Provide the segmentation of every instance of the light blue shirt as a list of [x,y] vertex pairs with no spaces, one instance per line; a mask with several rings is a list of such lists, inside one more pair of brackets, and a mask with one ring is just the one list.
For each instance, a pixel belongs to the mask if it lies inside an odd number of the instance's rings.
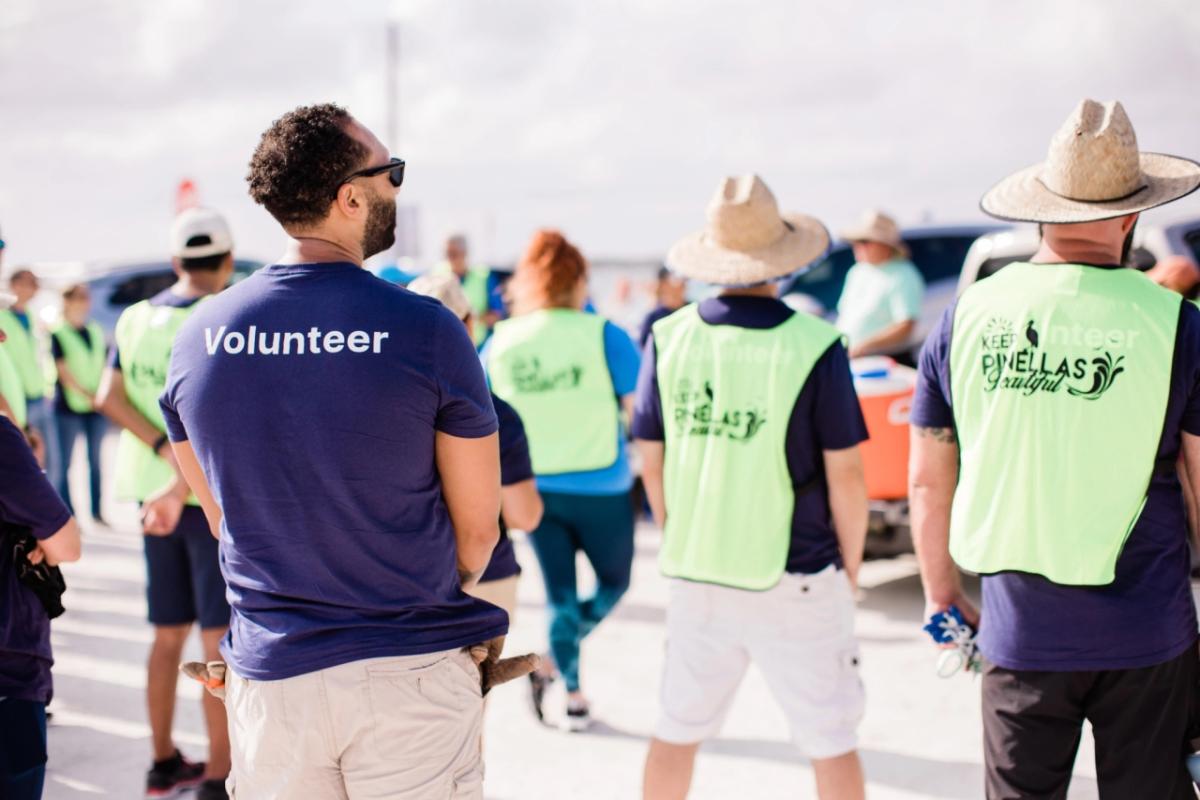
[[919,319],[925,287],[921,274],[909,260],[896,258],[880,265],[858,262],[849,270],[838,305],[837,327],[847,336],[852,347],[899,322]]
[[[617,458],[613,464],[601,469],[536,477],[538,490],[545,493],[575,494],[600,496],[622,494],[630,490],[633,480],[627,452],[625,426],[621,424],[618,431]],[[622,329],[611,322],[606,322],[603,333],[606,360],[616,395],[620,398],[635,393],[641,357],[631,337]],[[486,367],[491,340],[483,346],[480,356]]]

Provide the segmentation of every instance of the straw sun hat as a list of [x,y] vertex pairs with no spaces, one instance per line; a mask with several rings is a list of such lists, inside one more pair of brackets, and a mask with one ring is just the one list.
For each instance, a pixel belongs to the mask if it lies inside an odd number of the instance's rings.
[[1187,158],[1139,151],[1134,128],[1120,103],[1083,100],[1053,137],[1046,160],[1009,176],[984,195],[979,205],[985,213],[1004,220],[1062,224],[1096,221],[1144,211],[1176,200],[1200,188],[1200,165]]
[[893,218],[878,210],[867,210],[862,216],[856,226],[838,232],[839,237],[848,242],[866,241],[880,243],[891,247],[898,252],[907,255],[908,249],[901,237],[900,228]]
[[690,235],[677,242],[668,252],[667,263],[671,269],[687,277],[712,284],[728,286],[752,286],[785,277],[821,258],[829,248],[830,238],[825,226],[813,217],[793,213],[781,214],[772,192],[756,174],[724,178],[709,204],[705,229]]
[[453,274],[426,274],[418,277],[411,282],[407,288],[414,293],[435,298],[448,308],[462,320],[472,315],[472,308],[459,281]]

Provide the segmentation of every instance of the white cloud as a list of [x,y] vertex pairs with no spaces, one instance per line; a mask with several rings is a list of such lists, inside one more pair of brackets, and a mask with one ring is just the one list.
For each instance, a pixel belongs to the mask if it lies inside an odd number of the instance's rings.
[[[978,194],[1007,172],[1039,158],[1053,130],[1082,96],[1123,99],[1147,148],[1196,156],[1200,115],[1200,8],[1191,0],[1161,0],[1139,11],[1116,0],[1015,1],[985,5],[936,0],[843,3],[575,0],[408,0],[302,1],[8,0],[0,24],[0,104],[0,220],[14,260],[143,256],[161,249],[175,184],[184,176],[196,179],[204,200],[229,212],[243,253],[271,258],[281,239],[271,220],[246,198],[242,176],[258,134],[275,116],[300,103],[336,99],[381,134],[386,129],[383,67],[386,22],[401,21],[400,137],[394,146],[411,164],[403,200],[421,206],[426,247],[444,230],[466,227],[485,257],[511,258],[535,226],[559,224],[592,254],[654,254],[701,221],[709,194],[721,174],[758,170],[787,206],[815,213],[837,227],[867,205],[884,205],[906,221],[975,219]],[[1174,213],[1200,213],[1200,200],[1175,206]]]

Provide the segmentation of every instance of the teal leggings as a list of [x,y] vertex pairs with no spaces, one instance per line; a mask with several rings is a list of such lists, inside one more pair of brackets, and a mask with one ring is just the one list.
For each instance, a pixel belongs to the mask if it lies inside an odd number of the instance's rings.
[[[550,650],[568,691],[579,690],[580,643],[611,611],[628,588],[634,551],[634,521],[629,494],[598,496],[552,493],[543,493],[545,511],[541,524],[529,538],[541,568],[551,614],[549,629]],[[582,550],[598,577],[595,595],[585,599],[579,598],[576,574],[576,553]]]

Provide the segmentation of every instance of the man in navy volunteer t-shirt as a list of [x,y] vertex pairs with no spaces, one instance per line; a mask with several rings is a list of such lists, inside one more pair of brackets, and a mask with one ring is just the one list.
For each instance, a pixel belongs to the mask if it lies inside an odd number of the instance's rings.
[[285,257],[199,307],[177,335],[162,408],[183,471],[220,533],[220,558],[234,616],[222,652],[230,665],[227,699],[233,750],[232,783],[242,797],[394,796],[438,785],[453,796],[475,797],[483,775],[479,741],[482,710],[480,670],[464,648],[504,635],[506,613],[463,592],[485,568],[498,536],[500,479],[496,418],[478,358],[462,324],[441,304],[380,280],[362,268],[362,260],[391,246],[402,166],[373,135],[339,107],[325,105],[295,109],[268,128],[250,164],[251,195],[279,220],[292,239]]

